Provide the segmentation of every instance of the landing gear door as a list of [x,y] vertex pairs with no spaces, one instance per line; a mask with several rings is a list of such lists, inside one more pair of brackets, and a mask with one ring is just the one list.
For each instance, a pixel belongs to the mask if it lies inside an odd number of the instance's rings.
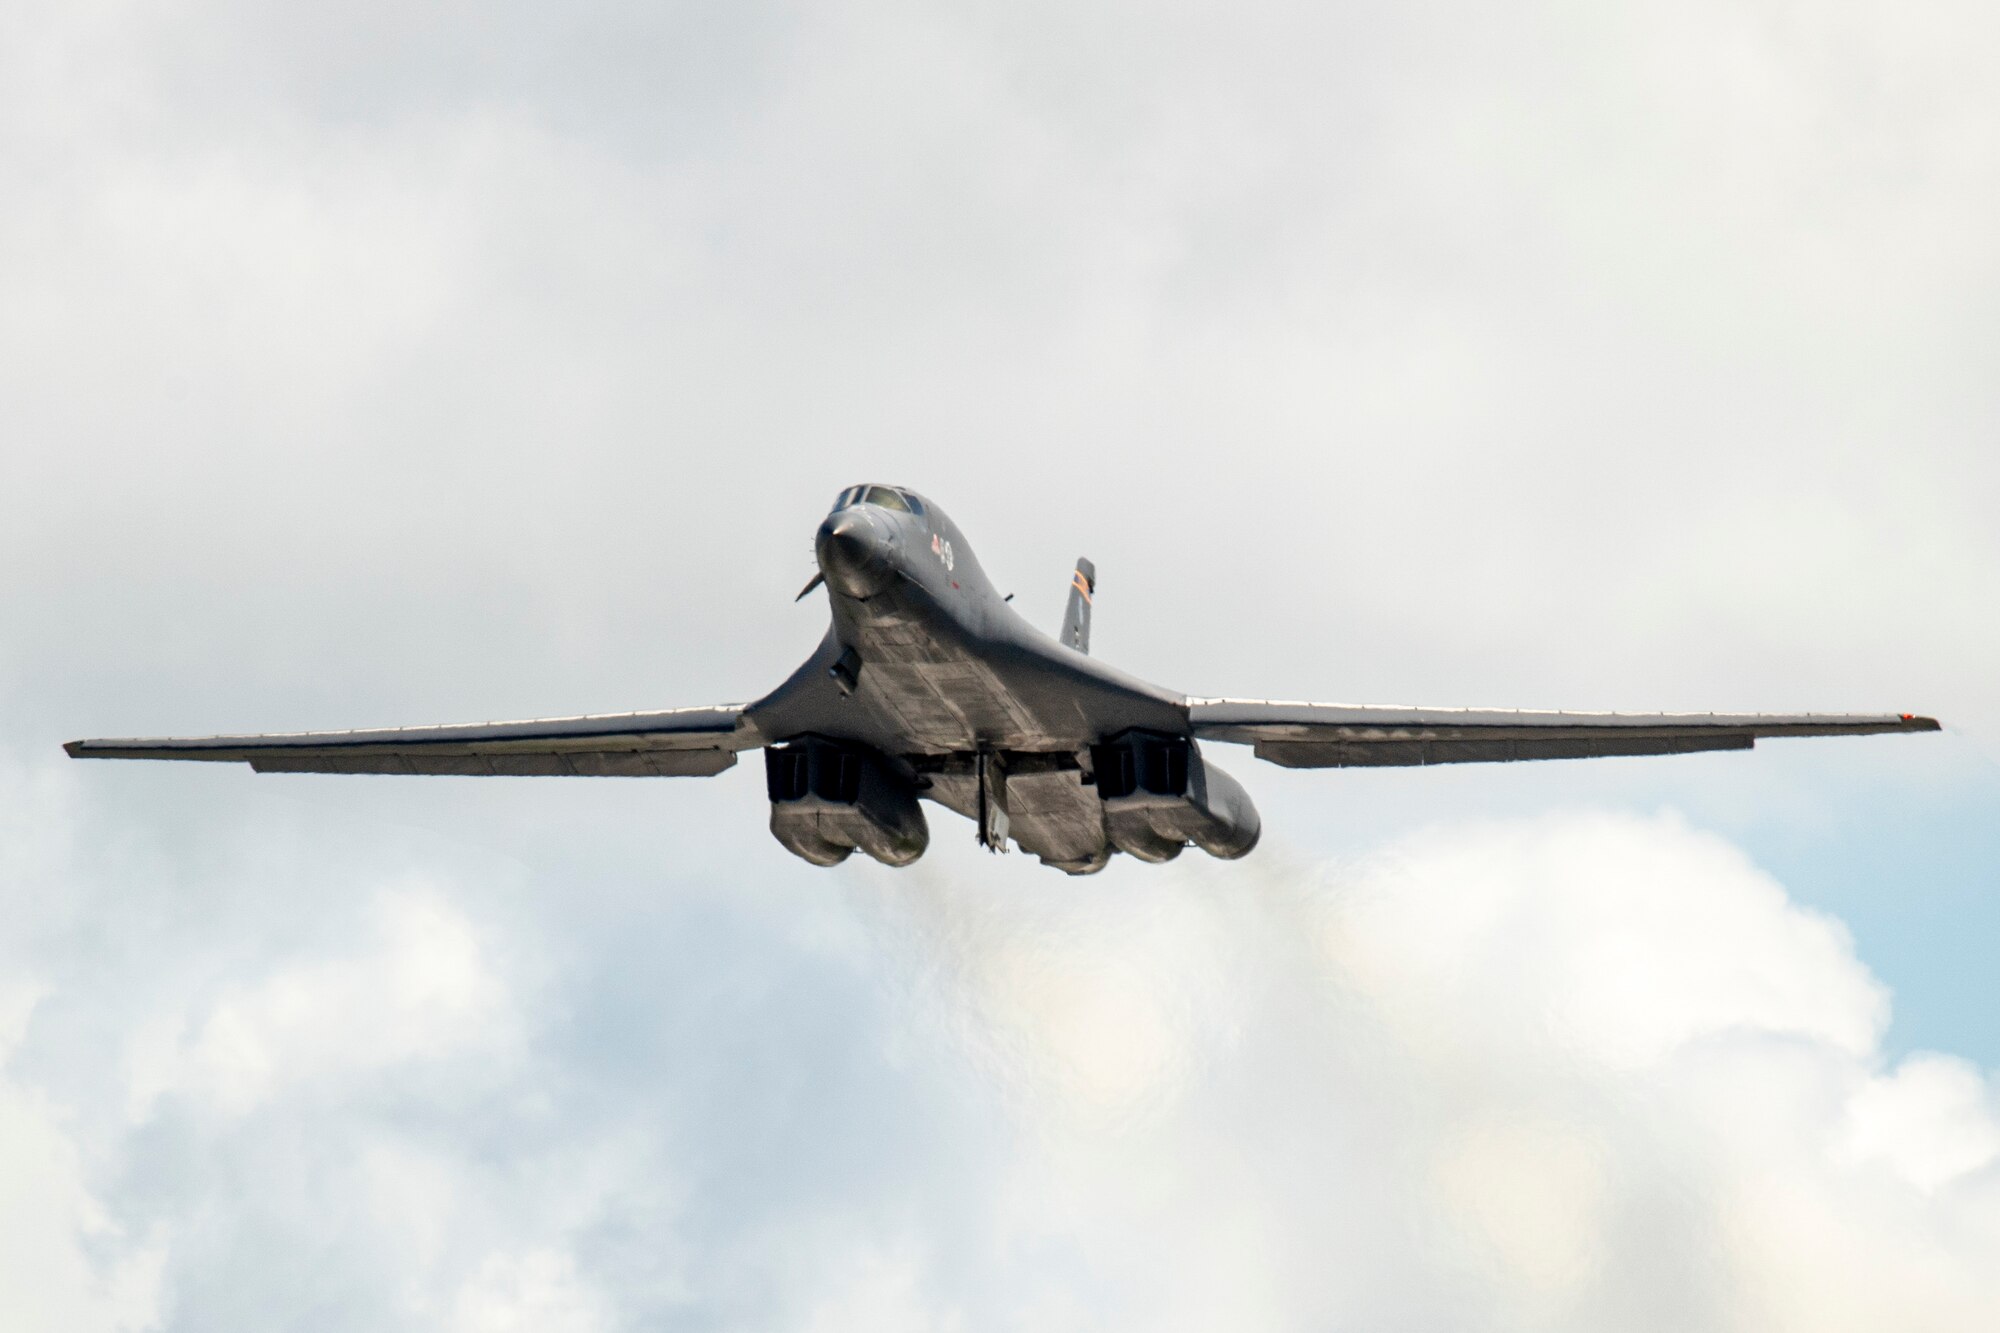
[[997,754],[982,750],[975,756],[978,785],[978,842],[991,851],[1001,854],[1008,850],[1010,820],[1006,807],[1006,772],[1004,762]]

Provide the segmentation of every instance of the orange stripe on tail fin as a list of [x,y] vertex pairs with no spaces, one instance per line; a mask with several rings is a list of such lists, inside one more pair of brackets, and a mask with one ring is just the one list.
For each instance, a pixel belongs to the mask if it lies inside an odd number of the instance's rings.
[[1088,558],[1079,558],[1072,576],[1071,588],[1059,638],[1061,643],[1080,652],[1088,653],[1091,613],[1095,587],[1095,567]]

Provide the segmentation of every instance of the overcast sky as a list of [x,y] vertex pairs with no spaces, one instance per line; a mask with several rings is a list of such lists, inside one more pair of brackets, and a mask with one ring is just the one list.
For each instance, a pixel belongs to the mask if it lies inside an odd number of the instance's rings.
[[[1253,5],[344,5],[15,0],[0,55],[0,1326],[87,1330],[808,1328],[1989,1329],[2000,1323],[2000,377],[2000,20],[1990,5]],[[1081,882],[979,850],[948,814],[918,867],[810,869],[770,840],[757,763],[704,782],[353,779],[66,761],[71,737],[470,720],[743,700],[778,682],[822,634],[823,602],[793,603],[825,505],[855,480],[905,482],[947,506],[1023,613],[1052,628],[1077,554],[1098,562],[1097,654],[1190,694],[1585,708],[1926,711],[1945,735],[1767,743],[1755,753],[1412,772],[1284,772],[1218,746],[1265,811],[1265,844],[1245,863],[1119,864]]]

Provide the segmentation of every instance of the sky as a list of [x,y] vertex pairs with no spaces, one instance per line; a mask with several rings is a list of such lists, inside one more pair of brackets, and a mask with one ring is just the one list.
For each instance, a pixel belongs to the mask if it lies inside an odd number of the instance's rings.
[[[1991,7],[1956,4],[961,4],[432,6],[15,0],[0,60],[0,1320],[77,1330],[817,1328],[1990,1329],[2000,1317],[2000,623],[1999,110]],[[591,782],[259,776],[221,766],[73,764],[69,738],[474,720],[741,701],[771,688],[820,638],[810,535],[837,490],[862,479],[909,484],[948,508],[1022,613],[1052,629],[1078,553],[1097,563],[1096,654],[1188,694],[1588,709],[1925,712],[1942,735],[1771,742],[1749,753],[1387,772],[1287,772],[1217,746],[1265,814],[1256,855],[1062,878],[1023,856],[989,857],[943,812],[916,867],[811,869],[772,841],[755,762],[713,779]]]

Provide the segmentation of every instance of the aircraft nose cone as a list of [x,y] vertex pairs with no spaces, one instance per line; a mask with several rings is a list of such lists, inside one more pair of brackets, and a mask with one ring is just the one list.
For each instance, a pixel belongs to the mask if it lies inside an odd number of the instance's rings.
[[855,598],[869,597],[886,587],[891,576],[890,545],[889,535],[882,523],[863,509],[846,509],[829,516],[821,526],[816,539],[816,553],[819,565],[828,585],[836,591]]

